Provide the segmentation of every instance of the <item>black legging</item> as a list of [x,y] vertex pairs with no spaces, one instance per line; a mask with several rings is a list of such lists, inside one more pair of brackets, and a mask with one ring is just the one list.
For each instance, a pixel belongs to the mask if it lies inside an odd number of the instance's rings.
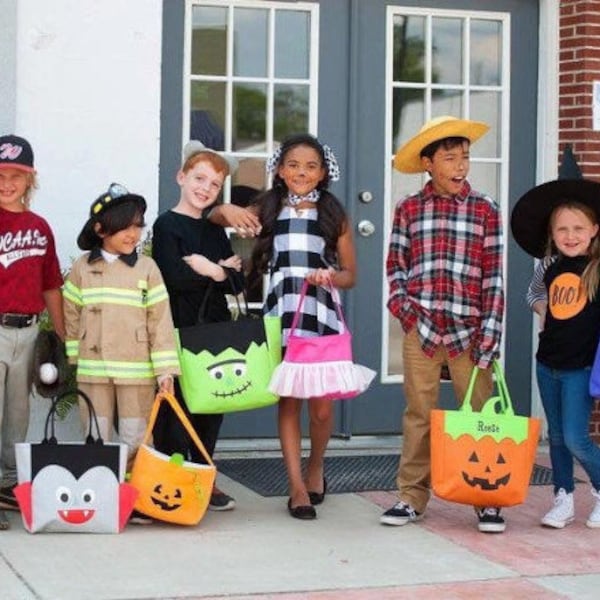
[[[159,451],[166,454],[180,453],[187,459],[197,463],[207,463],[204,458],[169,405],[163,402],[160,408],[153,430],[154,447]],[[175,383],[175,396],[205,447],[208,454],[212,459],[223,418],[223,414],[191,414],[185,404],[179,383],[176,378]]]

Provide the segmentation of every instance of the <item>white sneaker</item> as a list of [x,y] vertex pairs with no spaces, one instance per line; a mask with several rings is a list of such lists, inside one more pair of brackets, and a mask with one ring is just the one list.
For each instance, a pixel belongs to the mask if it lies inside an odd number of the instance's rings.
[[[563,528],[574,520],[574,501],[572,493],[566,493],[565,489],[560,488],[554,499],[554,506],[541,520],[542,525],[554,528]],[[598,510],[598,526],[600,526],[600,506],[597,502]]]
[[587,527],[594,528],[600,528],[600,492],[592,488],[591,492],[594,497],[596,501],[593,509],[586,523]]

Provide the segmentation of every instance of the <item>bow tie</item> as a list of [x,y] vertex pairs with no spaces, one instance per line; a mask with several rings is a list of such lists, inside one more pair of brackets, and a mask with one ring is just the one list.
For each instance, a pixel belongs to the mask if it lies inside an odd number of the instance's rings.
[[315,189],[305,196],[301,196],[294,194],[289,193],[287,199],[288,204],[292,206],[296,206],[305,201],[315,203],[319,200],[320,196],[320,192],[316,189]]

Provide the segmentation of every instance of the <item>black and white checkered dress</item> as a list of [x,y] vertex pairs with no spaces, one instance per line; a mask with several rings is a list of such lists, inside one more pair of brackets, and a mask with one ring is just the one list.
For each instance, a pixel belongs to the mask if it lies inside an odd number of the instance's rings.
[[[279,214],[275,227],[271,273],[268,292],[264,307],[264,314],[282,317],[283,343],[285,347],[295,312],[297,308],[303,281],[307,273],[318,268],[326,268],[328,265],[324,258],[325,243],[317,225],[317,208],[295,209],[286,205]],[[339,333],[340,325],[331,294],[322,286],[310,286],[303,307],[303,311],[294,334],[309,337]]]

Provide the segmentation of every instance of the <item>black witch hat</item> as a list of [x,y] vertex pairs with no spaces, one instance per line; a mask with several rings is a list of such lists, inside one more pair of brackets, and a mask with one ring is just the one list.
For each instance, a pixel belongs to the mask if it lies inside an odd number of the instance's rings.
[[511,217],[511,226],[513,237],[525,252],[537,258],[541,258],[545,255],[549,231],[549,220],[554,209],[562,203],[577,201],[591,207],[596,213],[600,223],[600,184],[583,178],[570,144],[564,150],[562,163],[559,169],[559,179],[542,184],[531,189],[520,198],[513,209]]

